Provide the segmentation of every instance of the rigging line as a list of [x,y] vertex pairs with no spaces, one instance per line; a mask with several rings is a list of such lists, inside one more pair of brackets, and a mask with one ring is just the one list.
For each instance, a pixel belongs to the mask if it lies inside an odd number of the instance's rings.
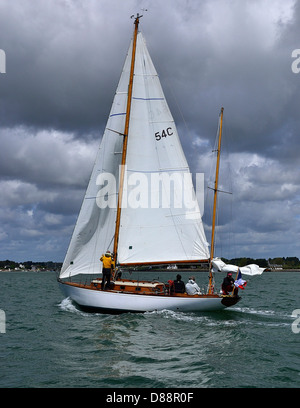
[[112,238],[107,247],[108,250],[113,241],[115,236],[115,234],[113,234]]
[[[232,255],[231,258],[236,258],[236,250],[237,252],[236,243],[236,239],[235,241],[236,236],[233,231],[233,217],[234,209],[236,205],[236,201],[232,197],[229,202],[229,224],[228,243],[228,247],[227,251],[233,253],[233,257]],[[234,144],[232,142],[230,145],[229,141],[232,137],[231,132],[227,132],[226,120],[224,124],[225,126],[226,137],[225,140],[224,147],[227,153],[226,155],[227,159],[227,170],[228,176],[227,178],[228,182],[228,186],[233,193],[234,194],[233,172],[230,159],[230,149],[227,147]]]
[[176,106],[178,110],[182,120],[184,124],[189,138],[190,138],[191,133],[187,123],[185,119],[182,111],[180,107],[179,103],[171,86],[170,83],[168,76],[166,78],[166,82],[172,96]]
[[216,190],[213,188],[208,186],[207,188],[211,190],[223,193],[232,195],[233,193],[232,192],[228,192],[223,190],[218,189]]
[[113,132],[122,136],[125,136],[125,134],[121,132],[108,128],[106,128],[107,130]]
[[215,235],[214,250],[218,245],[220,248],[220,252],[222,255],[222,239],[220,239],[221,234],[219,226],[220,212],[219,213],[220,204],[220,200],[217,200],[217,204],[216,219],[216,223],[215,230],[216,228]]
[[217,123],[215,133],[214,142],[214,146],[209,155],[209,161],[210,165],[208,175],[206,182],[207,186],[205,190],[206,191],[205,198],[205,202],[210,204],[206,205],[206,206],[208,214],[208,219],[212,219],[213,207],[213,196],[210,195],[208,190],[209,190],[208,184],[212,183],[213,178],[214,180],[215,174],[214,175],[215,169],[216,155],[215,153],[219,150],[217,149],[218,143],[218,137],[219,123]]
[[[207,180],[206,195],[206,202],[208,202],[209,197],[208,190],[214,190],[214,188],[209,187],[208,184],[212,183],[212,179],[214,184],[215,180],[215,169],[217,157],[218,148],[219,128],[219,121],[216,126],[214,141],[214,146],[209,156],[210,167],[209,170],[209,175]],[[208,205],[209,213],[210,217],[212,218],[212,203],[210,203],[209,207]],[[213,202],[213,198],[212,196],[212,200]],[[217,191],[219,191],[218,188]]]

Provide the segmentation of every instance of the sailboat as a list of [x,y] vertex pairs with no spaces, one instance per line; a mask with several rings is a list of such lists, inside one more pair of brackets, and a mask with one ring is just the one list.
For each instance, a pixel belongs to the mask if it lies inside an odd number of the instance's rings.
[[[168,106],[156,71],[148,51],[143,35],[139,30],[140,17],[138,13],[134,20],[134,33],[123,68],[106,126],[81,208],[58,280],[63,293],[84,310],[106,313],[145,312],[167,310],[190,312],[221,310],[237,303],[241,298],[234,293],[225,296],[215,292],[213,272],[225,266],[213,257],[214,235],[213,231],[210,254],[204,230],[199,205],[195,196],[190,170],[182,149],[175,123]],[[122,278],[121,273],[127,270],[147,269],[150,274],[153,267],[163,267],[198,266],[202,264],[209,264],[209,277],[208,288],[205,293],[189,295],[185,292],[176,293],[171,282]],[[101,255],[108,251],[112,254],[115,266],[112,271],[110,284],[102,289],[102,268]],[[223,108],[219,121],[219,138],[222,133]],[[215,206],[216,202],[218,177],[215,179]],[[79,282],[77,276],[93,277]]]

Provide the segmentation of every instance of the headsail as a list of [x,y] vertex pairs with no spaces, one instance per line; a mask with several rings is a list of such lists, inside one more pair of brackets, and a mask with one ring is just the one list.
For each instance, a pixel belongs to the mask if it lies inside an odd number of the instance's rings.
[[[118,246],[118,263],[123,264],[155,263],[205,260],[209,258],[208,246],[203,228],[199,206],[195,197],[190,171],[180,143],[176,127],[163,93],[158,76],[152,62],[143,37],[139,31],[137,38],[131,112],[128,139],[125,186],[123,197]],[[87,190],[60,275],[61,278],[83,273],[100,273],[102,268],[99,258],[104,251],[113,247],[118,184],[125,119],[132,48],[131,43],[108,120]],[[111,180],[115,180],[109,191],[104,188],[104,174],[111,175]],[[107,201],[106,207],[98,204]]]
[[[106,190],[102,188],[106,175],[111,175],[111,179],[115,178],[117,185],[119,179],[119,166],[121,163],[122,141],[123,141],[121,134],[124,130],[129,76],[130,68],[130,61],[132,44],[131,43],[127,55],[106,126],[95,161],[92,173],[82,205],[65,259],[62,268],[60,276],[62,278],[75,275],[82,273],[97,273],[101,272],[102,265],[99,259],[102,253],[107,250],[112,250],[114,234],[118,185],[111,192],[112,195],[104,198],[102,195]],[[111,200],[105,205],[99,205],[99,200]],[[102,181],[100,176],[103,175]]]

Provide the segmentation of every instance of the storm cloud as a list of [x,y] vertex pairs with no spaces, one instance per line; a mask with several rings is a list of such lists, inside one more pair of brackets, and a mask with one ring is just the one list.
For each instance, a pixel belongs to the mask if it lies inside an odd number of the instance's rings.
[[[294,0],[154,0],[150,1],[118,0],[0,0],[0,48],[6,53],[6,74],[0,74],[0,182],[1,188],[0,211],[0,259],[44,261],[50,260],[61,262],[65,254],[98,148],[133,31],[132,14],[143,14],[140,25],[178,128],[183,147],[193,173],[205,173],[206,186],[212,184],[213,151],[220,108],[225,107],[224,131],[220,189],[232,191],[232,195],[220,194],[219,229],[216,254],[227,257],[247,256],[252,257],[299,256],[300,184],[299,168],[300,132],[300,75],[292,71],[292,51],[300,48],[300,3]],[[208,190],[204,218],[208,240],[210,236],[210,194]]]

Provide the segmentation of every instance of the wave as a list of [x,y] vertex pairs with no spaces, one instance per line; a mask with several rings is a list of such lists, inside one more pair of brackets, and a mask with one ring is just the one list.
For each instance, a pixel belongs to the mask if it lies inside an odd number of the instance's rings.
[[153,314],[162,316],[164,318],[169,319],[173,319],[177,320],[190,322],[191,321],[195,321],[195,317],[196,315],[190,312],[179,312],[166,309],[165,309],[158,311],[146,312],[145,315],[153,315]]
[[87,313],[83,312],[77,308],[69,297],[66,298],[62,300],[62,301],[58,306],[61,310],[69,312],[78,314],[84,316],[88,315]]
[[281,311],[277,311],[270,309],[256,309],[248,307],[236,307],[230,310],[235,313],[241,317],[240,322],[244,321],[242,317],[245,317],[245,322],[247,323],[252,322],[253,324],[277,327],[285,327],[291,325],[292,317],[290,313],[285,312]]
[[288,318],[292,318],[292,315],[289,313],[279,312],[274,310],[264,309],[256,309],[248,307],[235,307],[230,310],[230,311],[235,312],[240,312],[244,314],[248,314],[262,316],[269,317]]
[[[253,323],[258,325],[263,324],[270,326],[285,326],[290,325],[293,318],[290,314],[269,309],[256,309],[249,307],[234,307],[223,311],[213,312],[204,312],[200,313],[192,312],[184,312],[174,311],[166,309],[160,311],[144,312],[143,317],[159,316],[163,319],[173,320],[179,322],[191,324],[196,324],[208,326],[239,326],[244,323],[245,324]],[[72,301],[68,296],[57,305],[63,311],[76,314],[84,317],[88,317],[92,314],[80,310]],[[128,314],[126,318],[140,318],[140,315]],[[93,316],[99,315],[103,317],[103,314],[94,313]]]
[[276,312],[273,310],[257,310],[253,308],[247,307],[236,307],[231,309],[231,311],[235,312],[239,312],[249,314],[259,315],[264,316],[271,316],[275,315]]
[[223,328],[221,327],[230,327],[234,328],[238,326],[251,324],[252,325],[263,325],[271,327],[286,327],[290,326],[292,318],[290,314],[269,309],[256,309],[248,307],[237,307],[218,312],[205,312],[201,313],[181,312],[166,310],[145,313],[150,317],[152,315],[158,315],[163,319],[167,319],[190,324],[202,326]]

